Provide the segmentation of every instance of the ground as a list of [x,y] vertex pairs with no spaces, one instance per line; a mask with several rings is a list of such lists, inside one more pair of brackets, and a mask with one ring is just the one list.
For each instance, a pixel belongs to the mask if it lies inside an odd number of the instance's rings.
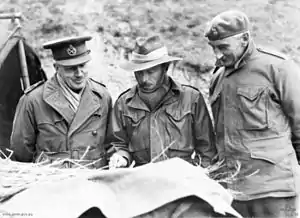
[[131,72],[125,72],[118,68],[119,63],[125,61],[133,48],[135,36],[146,36],[154,33],[163,36],[171,54],[183,57],[183,61],[177,64],[176,71],[171,75],[183,83],[189,83],[198,87],[207,97],[207,89],[210,77],[209,73],[213,66],[214,58],[203,34],[207,23],[213,16],[222,11],[229,9],[240,9],[248,14],[252,23],[251,29],[257,44],[272,47],[288,55],[300,64],[300,30],[299,23],[300,1],[296,0],[181,0],[87,0],[2,0],[0,4],[1,12],[9,12],[18,11],[23,13],[25,19],[22,23],[22,34],[38,53],[49,76],[53,75],[53,70],[50,52],[42,49],[42,44],[46,41],[65,36],[87,34],[92,34],[93,40],[88,44],[91,48],[93,60],[90,64],[90,76],[106,84],[114,99],[123,91],[134,84],[134,79]]

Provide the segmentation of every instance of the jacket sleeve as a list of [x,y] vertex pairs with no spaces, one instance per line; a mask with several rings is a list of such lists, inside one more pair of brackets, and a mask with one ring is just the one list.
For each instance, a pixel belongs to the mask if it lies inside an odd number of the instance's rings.
[[214,134],[212,122],[211,118],[209,114],[208,108],[203,97],[201,93],[199,92],[197,99],[194,104],[194,114],[193,131],[195,135],[195,139],[196,141],[195,146],[196,154],[199,154],[201,158],[201,164],[204,168],[212,164],[213,160],[216,156],[217,153],[214,141]]
[[36,140],[36,125],[34,117],[34,111],[31,103],[28,96],[25,95],[21,97],[17,106],[15,115],[13,123],[12,133],[10,139],[10,146],[13,153],[13,159],[17,161],[24,162],[32,162],[36,151],[36,146],[35,148]]
[[288,118],[290,122],[292,134],[292,143],[295,150],[297,157],[299,165],[300,163],[300,105],[300,100],[299,96],[300,90],[300,71],[299,67],[293,62],[289,60],[284,60],[278,67],[272,66],[272,70],[275,75],[275,85],[281,101],[281,106],[285,114]]
[[130,155],[128,147],[129,141],[124,121],[122,106],[120,99],[118,99],[115,103],[115,104],[112,110],[111,116],[110,116],[108,140],[110,145],[114,152],[115,154],[115,152],[126,158],[128,161],[128,163],[131,163],[131,155]]

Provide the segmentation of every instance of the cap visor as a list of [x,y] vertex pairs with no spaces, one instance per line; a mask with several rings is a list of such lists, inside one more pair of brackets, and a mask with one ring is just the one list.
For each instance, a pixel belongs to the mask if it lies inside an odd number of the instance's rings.
[[153,61],[142,63],[137,63],[129,62],[123,63],[119,65],[120,67],[121,68],[127,71],[136,72],[134,71],[139,71],[151,68],[158,65],[169,62],[182,60],[181,58],[169,56],[165,56],[165,57]]
[[58,64],[64,66],[73,66],[82,64],[87,62],[91,60],[91,56],[88,54],[83,56],[82,56],[66,60],[60,60],[55,62]]

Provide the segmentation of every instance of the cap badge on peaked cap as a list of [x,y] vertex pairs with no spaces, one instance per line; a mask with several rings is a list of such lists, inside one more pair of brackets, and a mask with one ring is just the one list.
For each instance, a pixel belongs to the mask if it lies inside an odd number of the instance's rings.
[[69,46],[66,51],[67,51],[67,54],[71,56],[75,56],[77,53],[77,51],[75,47],[71,45],[69,45]]

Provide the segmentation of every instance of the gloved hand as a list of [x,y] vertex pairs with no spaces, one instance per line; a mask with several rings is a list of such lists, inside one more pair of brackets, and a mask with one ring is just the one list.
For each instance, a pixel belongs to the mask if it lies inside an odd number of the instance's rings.
[[116,153],[114,153],[111,157],[109,161],[109,169],[118,168],[124,167],[128,166],[128,160],[124,157]]

